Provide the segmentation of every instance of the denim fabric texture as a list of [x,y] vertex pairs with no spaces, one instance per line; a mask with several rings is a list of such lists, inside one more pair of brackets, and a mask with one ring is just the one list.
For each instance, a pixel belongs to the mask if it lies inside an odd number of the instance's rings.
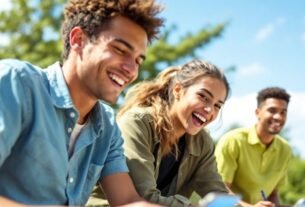
[[98,102],[91,111],[86,125],[80,134],[76,142],[73,154],[69,159],[68,152],[68,145],[71,133],[78,119],[78,112],[74,106],[59,63],[54,64],[43,70],[26,62],[10,59],[0,61],[0,195],[29,205],[84,205],[97,181],[108,175],[119,172],[127,172],[128,170],[122,148],[123,141],[119,130],[116,124],[112,108],[104,103]]

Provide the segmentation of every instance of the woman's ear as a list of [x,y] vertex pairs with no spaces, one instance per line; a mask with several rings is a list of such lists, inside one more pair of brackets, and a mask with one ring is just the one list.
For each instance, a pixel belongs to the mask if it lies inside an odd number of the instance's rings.
[[180,84],[175,84],[173,88],[173,94],[176,100],[179,100],[182,93],[182,88]]

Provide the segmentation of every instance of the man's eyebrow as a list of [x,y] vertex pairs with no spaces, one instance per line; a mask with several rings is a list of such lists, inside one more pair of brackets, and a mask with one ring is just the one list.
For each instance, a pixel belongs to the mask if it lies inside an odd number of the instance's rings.
[[[208,90],[204,88],[199,89],[207,93],[213,98],[214,98],[214,95]],[[219,103],[224,104],[224,101],[220,100],[218,100]]]
[[[134,47],[128,42],[121,38],[115,38],[114,41],[119,42],[124,45],[132,51],[134,51]],[[140,55],[140,56],[143,60],[143,62],[146,58],[147,57],[143,54]]]

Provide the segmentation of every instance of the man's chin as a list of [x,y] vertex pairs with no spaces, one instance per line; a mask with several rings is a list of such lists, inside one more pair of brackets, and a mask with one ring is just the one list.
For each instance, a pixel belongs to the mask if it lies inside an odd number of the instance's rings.
[[269,130],[269,133],[273,135],[275,135],[279,134],[281,130]]
[[109,98],[111,97],[105,98],[106,97],[101,97],[100,100],[107,103],[107,104],[112,105],[116,104],[118,99],[118,97],[111,98],[113,97]]

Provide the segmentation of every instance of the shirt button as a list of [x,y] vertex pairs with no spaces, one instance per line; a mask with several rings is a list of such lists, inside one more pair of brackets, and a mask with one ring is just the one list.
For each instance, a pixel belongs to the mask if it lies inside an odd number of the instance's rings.
[[72,132],[72,128],[69,127],[67,130],[69,134],[70,133]]
[[72,177],[70,177],[69,180],[70,183],[73,183],[74,182],[74,178]]
[[75,112],[71,112],[70,115],[71,118],[75,118],[76,115]]

